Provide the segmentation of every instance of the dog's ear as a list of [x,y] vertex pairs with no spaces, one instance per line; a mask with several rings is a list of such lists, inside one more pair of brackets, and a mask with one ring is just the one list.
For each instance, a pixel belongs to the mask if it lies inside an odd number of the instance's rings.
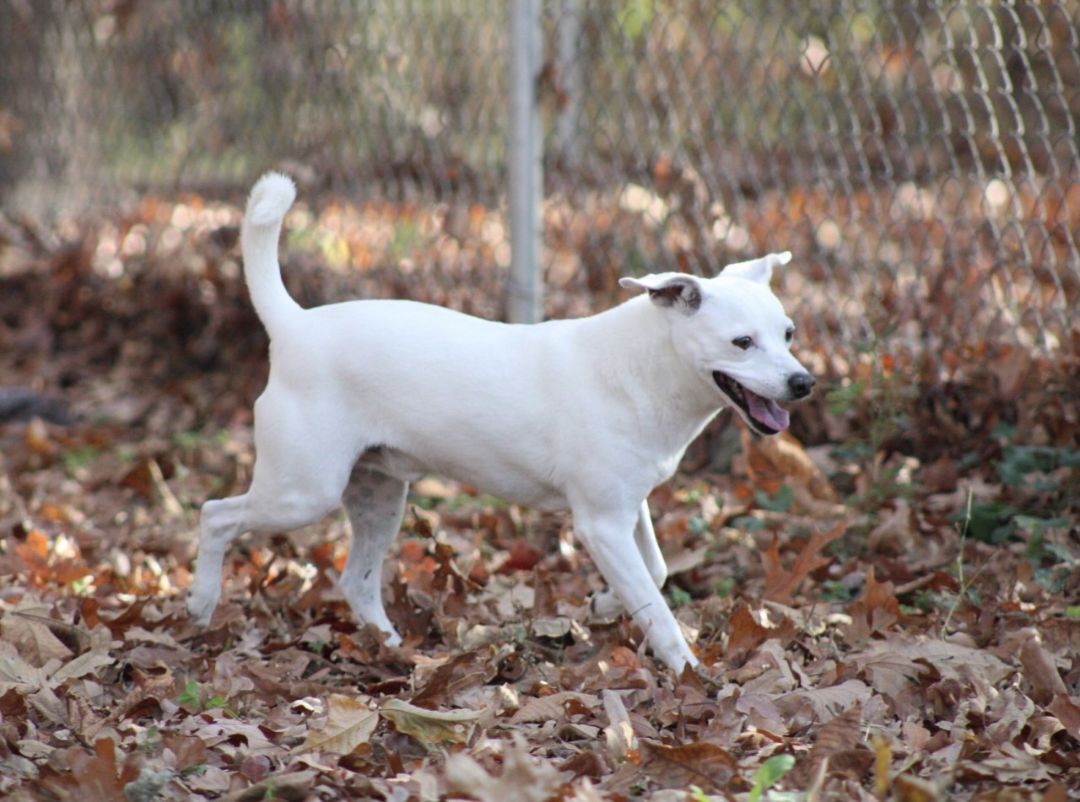
[[671,272],[651,274],[639,278],[625,277],[620,279],[620,287],[645,289],[654,303],[663,307],[672,307],[686,314],[692,314],[700,308],[703,297],[703,289],[699,279],[693,275]]
[[767,285],[771,279],[773,268],[779,265],[784,265],[791,261],[792,255],[790,251],[786,251],[779,253],[772,253],[757,259],[730,264],[723,269],[721,276],[736,276]]

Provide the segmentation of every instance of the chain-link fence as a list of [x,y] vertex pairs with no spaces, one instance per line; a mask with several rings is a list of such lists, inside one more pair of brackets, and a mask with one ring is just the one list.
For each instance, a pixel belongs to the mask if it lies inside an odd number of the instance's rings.
[[[1080,285],[1080,0],[953,2],[949,0],[746,0],[718,3],[701,0],[549,0],[542,13],[543,65],[537,79],[544,131],[543,261],[549,286],[612,293],[618,274],[668,268],[712,273],[726,262],[771,250],[792,249],[799,263],[778,280],[810,339],[918,356],[932,354],[948,368],[999,346],[1070,355],[1080,351],[1076,314]],[[265,167],[287,163],[313,193],[322,190],[498,206],[505,202],[510,41],[507,4],[493,0],[316,3],[305,0],[195,0],[178,4],[117,0],[0,0],[0,205],[12,214],[176,187],[222,192],[247,185]]]

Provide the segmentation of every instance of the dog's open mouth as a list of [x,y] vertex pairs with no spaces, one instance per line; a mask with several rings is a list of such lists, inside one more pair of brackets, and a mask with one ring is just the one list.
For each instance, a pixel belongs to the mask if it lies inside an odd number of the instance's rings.
[[750,390],[730,376],[719,371],[713,371],[714,382],[729,400],[738,408],[749,425],[756,431],[765,435],[774,435],[788,428],[789,422],[789,413],[772,400],[763,397]]

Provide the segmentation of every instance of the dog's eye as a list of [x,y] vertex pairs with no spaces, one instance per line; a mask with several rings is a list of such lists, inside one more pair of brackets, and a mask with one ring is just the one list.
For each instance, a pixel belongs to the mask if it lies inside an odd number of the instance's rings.
[[795,331],[794,327],[789,327],[785,333],[785,337],[787,342],[791,342],[793,338],[794,332]]
[[749,349],[753,344],[752,338],[748,336],[741,336],[732,340],[732,344],[743,350]]

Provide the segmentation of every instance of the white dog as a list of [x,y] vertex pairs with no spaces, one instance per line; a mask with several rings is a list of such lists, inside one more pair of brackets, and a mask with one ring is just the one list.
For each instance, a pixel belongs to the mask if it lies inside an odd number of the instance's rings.
[[276,255],[283,218],[296,196],[290,179],[272,172],[255,183],[241,231],[244,269],[253,303],[271,338],[268,387],[255,404],[256,465],[248,493],[204,504],[199,552],[188,608],[196,621],[207,624],[219,600],[223,556],[230,542],[245,531],[290,530],[315,522],[345,501],[354,539],[339,586],[357,616],[386,633],[390,644],[401,642],[382,605],[381,564],[402,520],[408,483],[429,472],[458,479],[491,494],[542,510],[572,510],[574,529],[610,587],[599,606],[627,610],[644,631],[655,654],[675,670],[697,662],[660,592],[668,572],[655,538],[646,499],[652,489],[672,476],[687,446],[725,404],[734,407],[753,431],[772,435],[788,426],[788,414],[776,403],[808,396],[815,380],[789,352],[794,326],[768,286],[773,267],[790,261],[789,252],[731,265],[712,280],[671,272],[620,281],[648,293],[592,317],[519,326],[486,321],[435,306],[399,300],[354,301],[304,310],[286,293]]

